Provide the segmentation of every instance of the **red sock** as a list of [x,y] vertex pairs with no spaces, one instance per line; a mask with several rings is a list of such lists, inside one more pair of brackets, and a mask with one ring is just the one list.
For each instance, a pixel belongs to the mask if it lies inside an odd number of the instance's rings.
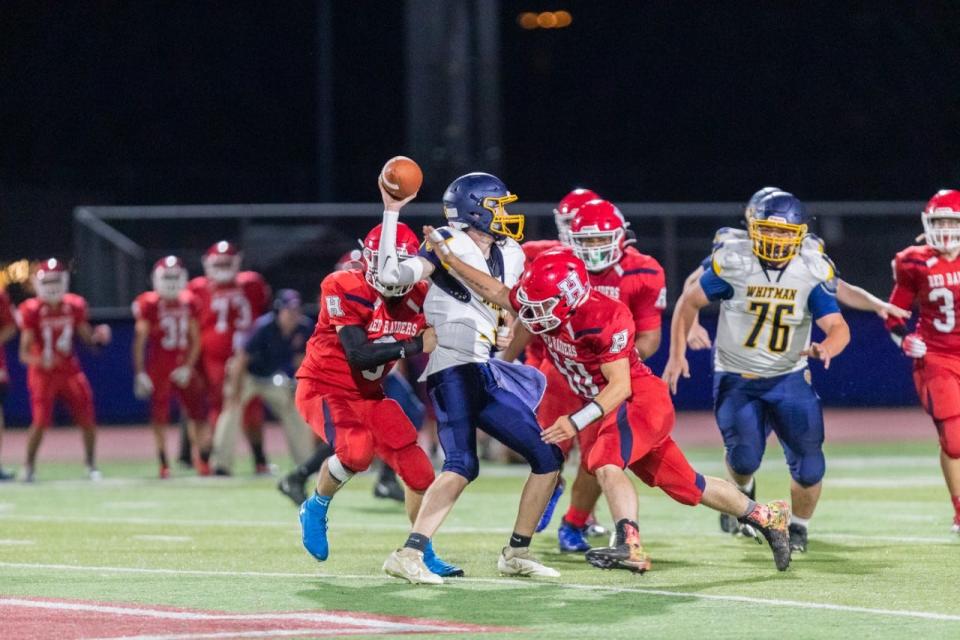
[[590,516],[590,511],[581,511],[572,506],[570,506],[564,517],[565,521],[575,527],[579,528],[583,528]]
[[956,496],[952,496],[952,501],[955,511],[955,517],[960,519],[960,495]]

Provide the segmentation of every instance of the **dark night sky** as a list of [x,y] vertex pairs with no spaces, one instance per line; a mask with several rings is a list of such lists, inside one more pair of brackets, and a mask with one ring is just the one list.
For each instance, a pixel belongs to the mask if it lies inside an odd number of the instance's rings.
[[[501,3],[504,178],[527,200],[555,200],[571,183],[586,183],[620,200],[742,200],[760,184],[781,183],[807,199],[924,199],[939,186],[960,183],[960,8],[932,3],[727,3],[721,8],[693,2],[505,2]],[[0,258],[22,250],[38,220],[67,221],[72,206],[82,203],[295,202],[317,199],[316,6],[305,2],[26,2],[3,2],[0,32],[0,217],[3,221]],[[334,4],[335,198],[341,200],[371,200],[370,171],[403,146],[402,3],[342,2]],[[561,31],[521,31],[514,19],[521,10],[563,9],[573,12],[574,26]]]

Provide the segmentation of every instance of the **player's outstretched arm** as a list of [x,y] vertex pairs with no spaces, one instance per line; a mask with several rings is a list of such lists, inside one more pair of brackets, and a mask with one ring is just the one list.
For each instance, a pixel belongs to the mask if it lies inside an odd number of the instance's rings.
[[488,302],[499,305],[502,309],[512,309],[509,297],[510,289],[498,280],[465,263],[454,254],[438,231],[428,225],[423,227],[423,232],[429,243],[431,250],[478,295]]
[[112,339],[112,332],[109,325],[105,324],[101,324],[93,326],[88,322],[84,321],[77,324],[76,329],[76,333],[85,344],[93,347],[104,346],[110,343]]
[[431,352],[436,345],[436,336],[432,327],[412,339],[398,342],[373,342],[368,339],[366,328],[360,325],[341,325],[336,327],[338,338],[343,348],[347,360],[351,367],[361,370],[373,369],[379,366],[395,360],[412,357],[422,352],[427,353]]
[[862,288],[838,279],[837,296],[838,301],[844,306],[859,310],[873,312],[885,320],[891,316],[895,318],[906,319],[910,317],[911,312],[890,303],[886,302]]
[[[693,350],[699,350],[710,349],[712,345],[708,331],[699,323],[698,313],[694,318],[686,338],[688,347]],[[688,276],[684,283],[684,292],[698,282],[704,271],[702,264],[693,272]]]
[[840,354],[850,342],[850,334],[849,327],[840,313],[831,313],[816,319],[817,326],[827,335],[821,343],[811,343],[809,347],[802,352],[802,354],[822,361],[824,368],[828,370],[832,358]]
[[543,431],[540,438],[545,442],[555,444],[572,438],[580,431],[609,413],[614,411],[632,394],[630,366],[629,358],[625,357],[601,365],[601,370],[608,383],[594,399],[572,414],[558,418],[553,425]]
[[532,338],[532,334],[527,330],[518,319],[513,324],[513,338],[510,344],[503,352],[501,356],[504,361],[511,362],[515,361],[523,351]]
[[419,256],[400,261],[396,249],[396,232],[400,209],[414,198],[416,193],[401,200],[396,199],[387,192],[383,184],[378,181],[379,187],[384,205],[380,243],[377,256],[378,276],[379,281],[386,285],[404,285],[413,284],[430,276],[433,272],[434,266],[427,260]]
[[678,381],[681,376],[686,378],[690,378],[689,365],[686,358],[686,338],[692,325],[701,309],[709,304],[709,300],[698,280],[684,290],[676,304],[671,324],[671,333],[669,358],[662,375],[663,380],[669,385],[672,393],[676,394]]

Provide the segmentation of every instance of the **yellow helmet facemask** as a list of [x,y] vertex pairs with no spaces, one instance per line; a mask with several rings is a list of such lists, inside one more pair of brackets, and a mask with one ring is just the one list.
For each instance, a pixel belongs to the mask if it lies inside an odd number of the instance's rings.
[[509,237],[517,241],[522,241],[525,222],[524,214],[510,214],[505,211],[504,206],[518,200],[518,196],[514,194],[510,194],[500,197],[484,197],[481,205],[493,215],[490,225],[490,230],[494,235]]
[[775,263],[785,262],[793,258],[797,253],[807,232],[807,224],[795,224],[769,219],[758,220],[754,218],[749,221],[748,226],[749,236],[752,241],[754,254],[762,260]]

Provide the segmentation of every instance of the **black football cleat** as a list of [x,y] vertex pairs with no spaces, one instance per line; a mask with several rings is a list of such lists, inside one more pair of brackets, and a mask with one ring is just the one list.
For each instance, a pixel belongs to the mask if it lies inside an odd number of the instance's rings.
[[807,539],[808,533],[806,527],[798,524],[789,524],[789,531],[790,547],[792,551],[797,551],[801,553],[806,553],[807,549]]
[[603,569],[623,569],[642,574],[651,569],[651,561],[650,557],[639,544],[625,544],[609,547],[598,547],[592,548],[586,552],[585,557],[588,563],[595,567]]
[[292,501],[296,506],[300,506],[306,501],[307,497],[304,486],[304,482],[302,478],[296,474],[288,474],[281,479],[277,486],[278,490]]

